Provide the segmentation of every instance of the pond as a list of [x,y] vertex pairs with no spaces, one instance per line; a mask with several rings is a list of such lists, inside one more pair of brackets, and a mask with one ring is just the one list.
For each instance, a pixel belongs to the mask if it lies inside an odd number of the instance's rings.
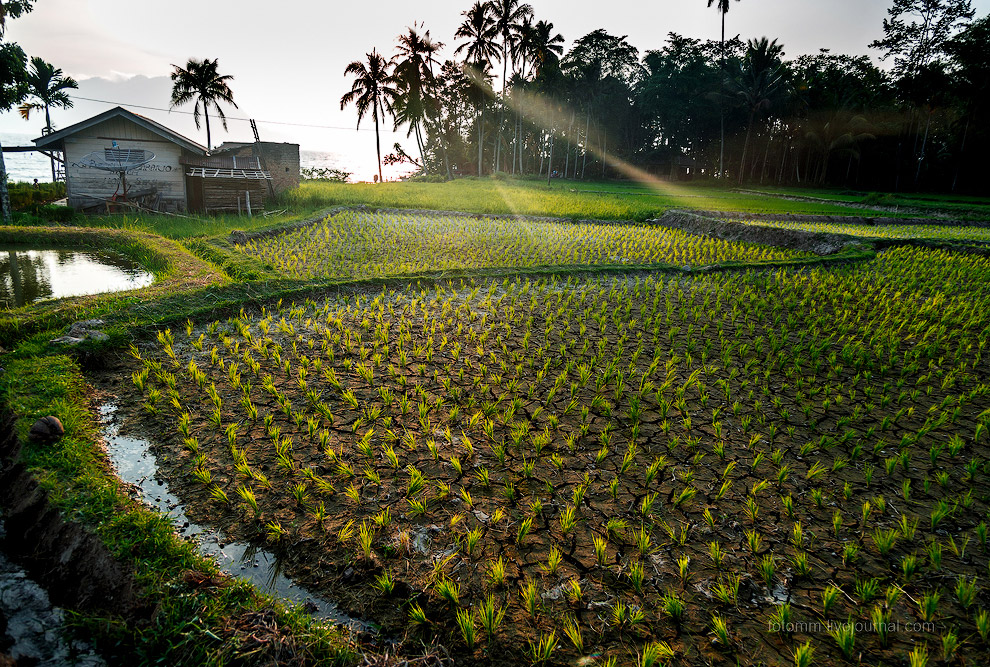
[[22,245],[0,245],[0,308],[12,308],[47,299],[129,290],[150,285],[155,277],[135,261],[113,251],[71,248],[34,248]]

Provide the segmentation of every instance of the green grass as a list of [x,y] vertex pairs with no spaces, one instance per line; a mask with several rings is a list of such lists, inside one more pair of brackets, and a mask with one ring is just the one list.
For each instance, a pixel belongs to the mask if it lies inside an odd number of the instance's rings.
[[[770,195],[777,195],[813,198],[822,202],[839,202],[855,206],[903,209],[900,215],[919,215],[923,216],[931,214],[952,215],[964,219],[976,218],[983,219],[990,218],[990,201],[985,197],[950,194],[922,193],[883,193],[859,191],[804,188],[784,188],[760,187],[751,189]],[[846,206],[845,211],[847,216],[856,209]]]
[[[294,222],[312,216],[321,206],[294,206],[290,209],[276,205],[273,214],[267,216],[225,215],[214,216],[149,214],[132,214],[89,216],[77,215],[72,222],[74,226],[144,232],[178,240],[220,236],[225,235],[236,229],[250,231]],[[23,225],[39,221],[35,218],[21,218]]]
[[365,205],[382,208],[419,208],[435,210],[452,210],[491,214],[515,214],[583,219],[632,220],[640,221],[659,216],[668,209],[679,208],[770,213],[849,214],[849,208],[824,203],[796,202],[756,195],[738,193],[711,187],[658,182],[655,187],[633,183],[555,182],[549,186],[542,182],[526,180],[461,179],[440,184],[408,182],[373,184],[355,184],[304,182],[299,190],[289,195],[287,201],[295,209],[312,209],[333,205]]

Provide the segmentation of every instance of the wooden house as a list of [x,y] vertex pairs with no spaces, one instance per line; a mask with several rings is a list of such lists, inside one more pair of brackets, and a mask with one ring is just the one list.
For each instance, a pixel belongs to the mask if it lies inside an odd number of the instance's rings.
[[[196,156],[205,156],[208,152],[205,147],[151,120],[119,106],[80,122],[34,140],[38,148],[61,150],[64,156],[67,197],[69,205],[78,210],[104,213],[111,202],[127,200],[158,211],[181,212],[189,210],[185,174],[181,160]],[[120,174],[95,168],[85,162],[86,156],[94,152],[113,148],[149,151],[155,155],[153,160],[127,173],[126,178],[127,193],[123,192]]]
[[[77,210],[95,212],[138,209],[165,212],[207,212],[222,211],[251,213],[262,209],[267,201],[281,190],[299,185],[299,147],[295,144],[236,144],[236,150],[224,150],[211,155],[207,148],[150,119],[120,107],[116,108],[34,140],[37,149],[63,151],[68,204]],[[96,168],[90,156],[136,154],[142,151],[153,153],[155,158],[127,172],[122,180],[120,173]],[[272,178],[267,162],[275,162],[279,175],[278,181]]]

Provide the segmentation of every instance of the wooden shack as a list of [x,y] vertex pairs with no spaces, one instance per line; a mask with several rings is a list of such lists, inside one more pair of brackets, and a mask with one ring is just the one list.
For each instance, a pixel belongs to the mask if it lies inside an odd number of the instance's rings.
[[191,211],[252,213],[263,208],[267,201],[275,194],[270,173],[263,169],[258,158],[250,157],[210,156],[205,157],[191,156],[183,159],[189,207]]
[[[205,147],[150,119],[120,107],[116,107],[103,113],[34,140],[36,148],[63,151],[68,204],[80,211],[105,212],[110,204],[127,201],[156,211],[179,212],[189,210],[183,161],[196,156],[206,156],[208,152]],[[120,175],[94,168],[85,163],[84,158],[90,153],[111,148],[145,150],[154,153],[154,159],[128,173],[126,177],[127,193],[122,192]]]
[[[299,186],[299,148],[298,144],[262,142],[224,144],[212,154],[204,147],[152,120],[121,107],[116,108],[34,140],[36,148],[64,152],[68,204],[77,210],[95,212],[136,209],[169,212],[234,212],[250,214],[262,210],[276,193]],[[94,152],[117,153],[142,151],[154,153],[153,160],[126,173],[126,194],[119,173],[94,168],[85,158]]]

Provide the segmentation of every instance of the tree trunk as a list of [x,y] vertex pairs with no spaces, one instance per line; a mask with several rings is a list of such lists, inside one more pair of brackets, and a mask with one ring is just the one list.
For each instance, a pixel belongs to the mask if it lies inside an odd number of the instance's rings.
[[542,130],[539,143],[540,147],[540,158],[539,175],[542,176],[543,172],[544,162],[548,145],[548,138]]
[[970,117],[967,115],[966,123],[964,128],[964,132],[961,143],[959,157],[957,161],[955,172],[951,189],[952,193],[956,191],[963,159],[965,152],[966,143],[970,121]]
[[786,167],[786,161],[790,150],[791,144],[789,136],[786,144],[782,153],[782,157],[780,166],[778,171],[777,178],[777,184],[778,186],[782,184],[785,171]]
[[0,142],[0,216],[5,224],[9,224],[12,218],[11,211],[11,205],[7,183],[7,173],[3,156],[2,147],[2,142]]
[[588,146],[590,134],[590,109],[586,116],[586,126],[584,138],[583,156],[582,173],[581,179],[584,180],[586,172],[587,160]]
[[502,128],[505,105],[507,65],[507,48],[503,42],[502,55],[503,68],[502,87],[502,95],[499,104],[499,112],[497,116],[496,138],[494,156],[494,171],[501,171],[501,166]]
[[933,109],[929,107],[923,140],[918,158],[918,163],[915,178],[915,187],[917,187],[920,179],[922,168],[924,162],[927,145],[927,141],[929,134],[931,119],[933,113]]
[[606,176],[606,168],[607,162],[606,158],[607,154],[607,135],[603,133],[602,138],[602,178],[604,179]]
[[567,179],[570,161],[570,150],[572,133],[574,121],[574,115],[572,112],[572,117],[569,124],[567,134],[567,144],[565,147],[565,162],[563,174],[564,179]]
[[378,182],[383,183],[381,160],[379,126],[378,111],[377,106],[373,110],[374,114],[376,138],[376,148],[378,164]]
[[[50,117],[49,107],[46,103],[45,107],[46,129],[46,134],[50,134],[52,131],[52,127]],[[55,183],[56,179],[56,162],[53,153],[50,157],[52,179],[52,183]]]
[[207,134],[207,147],[208,151],[212,150],[211,139],[210,123],[209,119],[208,106],[204,101],[204,111],[205,123]]
[[743,184],[745,173],[745,166],[748,148],[751,136],[753,122],[755,117],[755,111],[750,110],[749,121],[747,125],[747,129],[740,164],[740,172],[738,182],[741,186]]
[[428,173],[425,155],[425,150],[420,128],[420,122],[418,119],[414,125],[414,129],[419,150],[421,157],[421,167],[424,174]]
[[720,120],[720,143],[719,168],[718,179],[724,178],[725,127],[724,106],[725,64],[725,13],[723,10],[721,17],[720,68],[720,85],[719,98]]
[[553,172],[552,168],[552,164],[554,144],[554,135],[552,129],[549,133],[549,142],[550,140],[549,154],[547,168],[547,185],[550,185]]
[[481,178],[483,171],[483,109],[479,105],[477,121],[478,131],[478,153],[477,176]]

